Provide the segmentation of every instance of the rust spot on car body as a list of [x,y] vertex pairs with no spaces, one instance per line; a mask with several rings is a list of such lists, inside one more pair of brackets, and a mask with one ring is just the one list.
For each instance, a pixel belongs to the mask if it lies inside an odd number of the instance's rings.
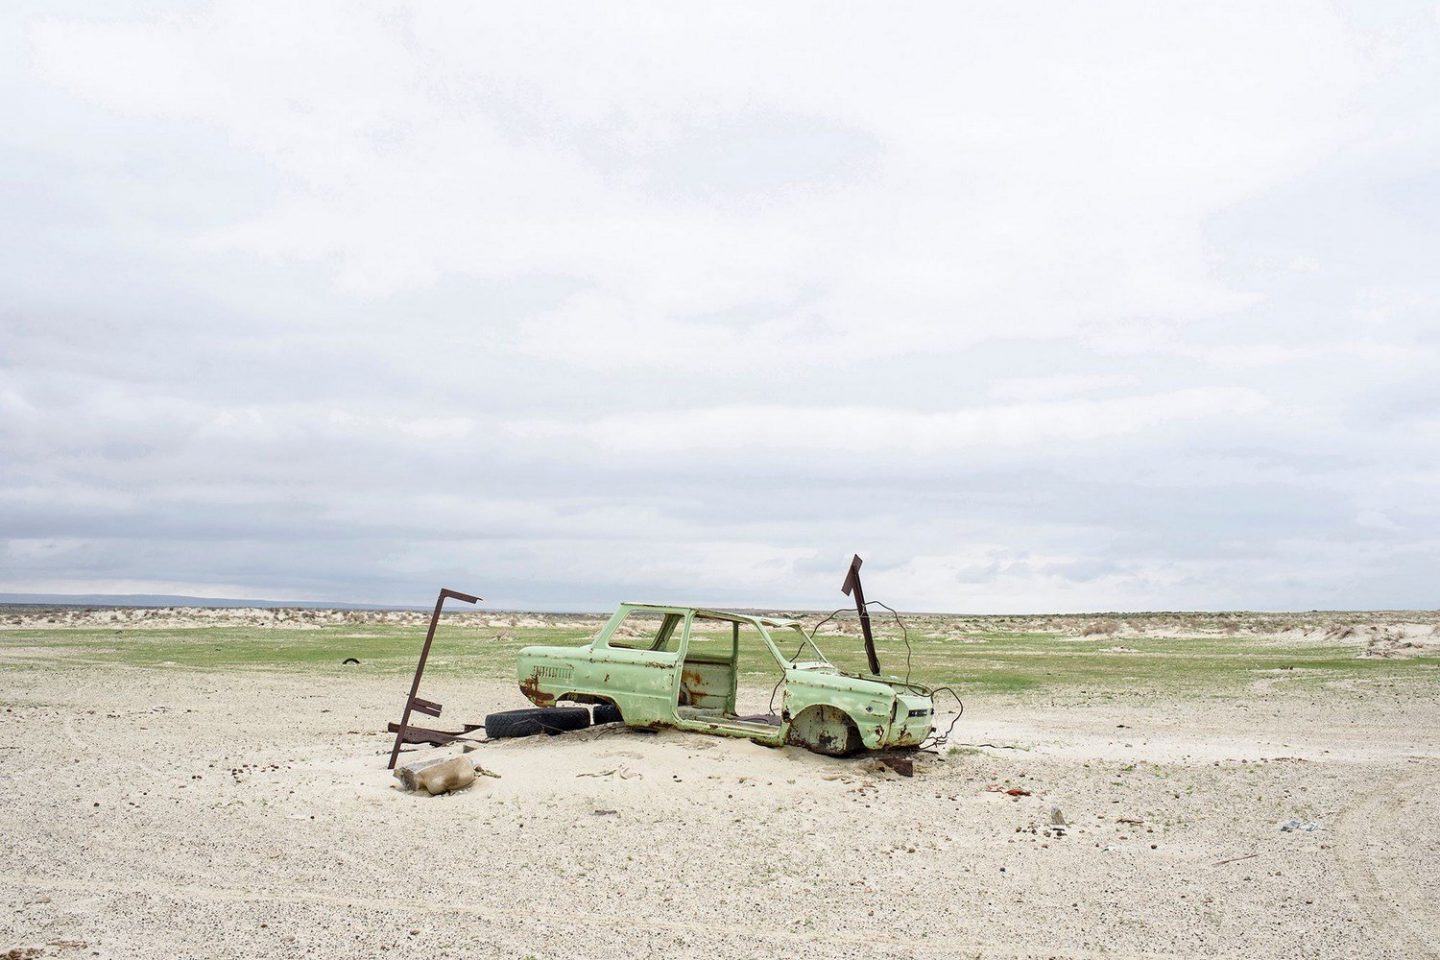
[[539,677],[533,674],[520,681],[520,688],[527,698],[537,705],[542,706],[547,706],[555,703],[555,696],[541,689]]
[[693,703],[696,697],[704,695],[705,691],[705,682],[699,671],[693,670],[681,670],[681,684],[680,703]]

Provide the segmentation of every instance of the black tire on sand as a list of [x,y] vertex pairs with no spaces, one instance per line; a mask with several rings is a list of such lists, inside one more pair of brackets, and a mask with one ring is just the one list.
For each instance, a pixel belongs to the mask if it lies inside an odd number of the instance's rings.
[[486,735],[491,738],[507,738],[531,736],[543,733],[553,733],[582,729],[590,725],[590,713],[585,707],[546,707],[518,709],[488,714],[485,719]]

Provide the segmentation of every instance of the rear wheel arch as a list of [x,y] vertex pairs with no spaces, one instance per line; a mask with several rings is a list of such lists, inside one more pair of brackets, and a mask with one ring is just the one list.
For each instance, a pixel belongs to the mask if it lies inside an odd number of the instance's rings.
[[[623,715],[617,702],[610,696],[604,694],[585,692],[571,691],[557,697],[557,703],[562,701],[586,705],[592,708],[592,715],[596,724],[602,723],[621,722]],[[603,716],[607,719],[598,719]]]
[[606,700],[599,700],[595,703],[592,713],[592,722],[597,725],[612,723],[624,723],[623,713],[618,705],[612,701]]

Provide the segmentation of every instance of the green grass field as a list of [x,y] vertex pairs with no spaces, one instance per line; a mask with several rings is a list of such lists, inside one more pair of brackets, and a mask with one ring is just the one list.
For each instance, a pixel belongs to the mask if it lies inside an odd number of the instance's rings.
[[[910,677],[924,684],[953,686],[960,694],[1077,694],[1105,698],[1148,696],[1234,696],[1262,677],[1283,680],[1289,688],[1328,685],[1340,679],[1432,688],[1440,678],[1440,657],[1360,658],[1353,647],[1341,645],[1283,645],[1255,637],[1058,637],[1052,634],[997,632],[968,636],[963,640],[923,636],[911,630]],[[259,670],[340,673],[345,657],[359,658],[363,671],[404,675],[414,668],[424,628],[374,624],[343,624],[310,629],[234,627],[115,629],[84,627],[17,629],[0,632],[5,670],[42,669],[59,659],[65,663],[203,671]],[[513,679],[516,653],[523,646],[535,644],[577,645],[588,641],[591,629],[561,626],[500,628],[442,623],[428,667],[434,673],[501,681]],[[858,636],[820,636],[824,652],[843,669],[863,672],[864,656]],[[764,650],[742,645],[742,682],[767,686],[777,675]],[[880,658],[885,671],[904,676],[907,650],[893,627],[879,633]],[[789,637],[777,636],[787,656],[796,646]]]

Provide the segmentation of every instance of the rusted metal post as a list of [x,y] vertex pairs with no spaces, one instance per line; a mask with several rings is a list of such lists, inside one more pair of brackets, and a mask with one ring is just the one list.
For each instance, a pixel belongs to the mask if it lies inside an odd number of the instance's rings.
[[478,602],[483,598],[443,588],[439,592],[412,684],[399,723],[395,728],[396,738],[386,769],[394,769],[402,743],[406,742],[408,725],[412,709],[434,717],[439,717],[442,708],[440,704],[420,699],[417,694],[444,602],[448,597],[473,604]]
[[870,671],[873,675],[880,675],[880,667],[874,643],[868,609],[865,602],[859,572],[863,561],[858,555],[854,555],[842,589],[845,595],[853,595],[855,601],[864,639],[864,643]]

